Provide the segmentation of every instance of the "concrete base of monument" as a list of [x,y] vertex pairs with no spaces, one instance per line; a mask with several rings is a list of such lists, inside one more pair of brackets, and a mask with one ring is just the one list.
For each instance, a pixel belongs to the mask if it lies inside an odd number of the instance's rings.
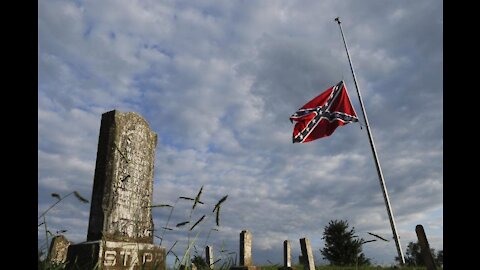
[[165,248],[151,244],[127,242],[120,242],[100,240],[70,245],[67,254],[67,264],[66,269],[97,269],[114,270],[127,269],[134,270],[145,269],[166,270],[166,259]]
[[251,266],[233,266],[229,269],[232,270],[259,270],[262,268],[258,266],[254,266],[250,265]]

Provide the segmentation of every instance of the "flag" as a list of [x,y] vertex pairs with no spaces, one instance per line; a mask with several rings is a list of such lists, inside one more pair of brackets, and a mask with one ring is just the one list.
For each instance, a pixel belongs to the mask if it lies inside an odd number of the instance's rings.
[[307,103],[293,114],[290,118],[290,122],[296,121],[293,132],[293,143],[303,143],[315,140],[332,134],[338,126],[342,126],[352,122],[357,122],[358,120],[355,111],[352,106],[346,89],[345,83],[342,81],[336,85],[328,89]]

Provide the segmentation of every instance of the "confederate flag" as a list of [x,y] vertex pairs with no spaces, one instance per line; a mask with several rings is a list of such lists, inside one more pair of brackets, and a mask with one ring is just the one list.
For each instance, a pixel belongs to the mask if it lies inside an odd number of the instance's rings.
[[335,130],[339,126],[358,121],[358,119],[349,99],[344,82],[342,81],[336,85],[328,89],[324,92],[307,103],[290,117],[290,122],[296,121],[293,133],[293,143],[303,143],[327,136],[330,136]]

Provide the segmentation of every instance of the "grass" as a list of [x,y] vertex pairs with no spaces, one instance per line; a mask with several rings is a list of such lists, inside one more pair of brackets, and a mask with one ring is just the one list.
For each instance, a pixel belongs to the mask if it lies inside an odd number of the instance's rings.
[[[162,229],[161,236],[153,235],[160,239],[160,245],[161,245],[167,231],[182,231],[187,233],[186,237],[187,241],[185,250],[180,254],[177,255],[173,250],[174,246],[178,243],[178,239],[166,252],[166,256],[172,254],[175,258],[173,269],[181,269],[188,270],[192,269],[192,260],[200,257],[198,250],[204,250],[212,231],[217,231],[220,226],[220,210],[222,205],[227,199],[228,195],[221,198],[215,205],[212,211],[208,212],[197,219],[192,219],[197,206],[200,204],[205,204],[200,200],[203,192],[203,187],[202,185],[195,198],[182,196],[178,197],[176,201],[172,204],[158,204],[150,206],[152,208],[170,208],[170,212],[166,224]],[[175,227],[169,225],[171,220],[172,214],[179,200],[185,200],[193,202],[187,219],[176,224]],[[214,265],[222,269],[229,269],[231,264],[232,264],[230,259],[221,257],[221,261],[216,261]],[[197,241],[201,233],[207,233],[204,247],[197,248]],[[215,214],[215,226],[209,230],[203,225]],[[224,255],[221,250],[220,254]]]
[[68,230],[63,230],[57,231],[54,235],[48,228],[47,224],[46,215],[50,210],[56,206],[62,201],[68,197],[73,194],[77,200],[83,203],[89,203],[89,201],[82,196],[76,191],[72,191],[63,197],[56,193],[52,193],[50,196],[57,199],[57,201],[51,205],[42,214],[38,216],[38,222],[43,221],[38,224],[39,231],[42,226],[43,227],[45,235],[44,243],[38,247],[38,269],[47,269],[51,270],[62,269],[66,266],[63,263],[57,264],[49,261],[48,255],[50,248],[50,240],[54,237],[63,234]]
[[[404,267],[400,268],[398,267],[394,267],[368,266],[359,266],[358,268],[354,266],[345,267],[335,266],[316,266],[315,269],[318,270],[391,270],[401,270],[427,270],[427,268],[418,266],[419,267]],[[262,270],[278,270],[278,266],[275,266],[270,265],[266,266],[260,266]],[[295,265],[292,267],[298,270],[305,270],[304,266],[302,265]],[[437,266],[437,270],[441,270],[444,268],[438,268]]]
[[[192,219],[194,213],[198,205],[204,203],[200,199],[203,189],[203,185],[195,198],[185,197],[179,197],[173,205],[163,204],[149,206],[152,208],[161,208],[165,207],[170,208],[170,212],[167,221],[160,237],[160,245],[167,230],[171,230],[185,228],[187,235],[187,247],[179,258],[171,251],[178,241],[175,242],[166,254],[170,253],[174,254],[177,258],[173,269],[177,270],[180,269],[191,270],[190,260],[201,256],[196,247],[198,237],[200,233],[207,233],[205,226],[200,226],[210,217],[214,215],[216,227],[210,229],[204,244],[206,247],[209,236],[212,231],[218,231],[220,216],[220,209],[222,204],[228,198],[225,196],[218,201],[211,212],[197,219]],[[39,248],[38,261],[38,270],[56,270],[64,269],[66,263],[57,264],[53,264],[47,260],[45,255],[48,251],[49,245],[48,240],[55,235],[48,230],[46,217],[46,213],[66,198],[73,194],[81,203],[87,203],[89,202],[77,193],[79,192],[74,191],[62,197],[55,193],[50,194],[58,200],[38,217],[39,222],[43,221],[38,225],[39,229],[43,227],[45,234],[45,244]],[[169,227],[173,211],[179,199],[192,201],[192,205],[187,220],[176,224],[174,228]],[[389,269],[416,270],[427,270],[427,267],[401,267],[361,266],[357,267],[353,266],[348,267],[330,266],[325,266],[316,266],[316,270],[385,270]],[[231,266],[236,265],[236,252],[230,252],[224,249],[222,244],[220,248],[219,256],[214,263],[215,270],[228,270]],[[280,265],[268,265],[260,266],[261,270],[278,270]],[[295,270],[305,270],[303,265],[298,264],[293,266]],[[233,260],[232,254],[235,254],[235,260]],[[195,255],[191,253],[195,250]],[[441,270],[444,268],[436,268]],[[204,250],[204,247],[199,249]],[[95,269],[99,268],[96,265]],[[170,269],[167,265],[167,269]]]
[[[191,269],[191,260],[197,256],[192,254],[193,252],[198,253],[196,243],[200,234],[203,233],[208,233],[205,242],[205,246],[212,231],[217,231],[220,224],[220,210],[222,205],[226,200],[228,196],[222,197],[215,205],[212,211],[202,216],[198,219],[193,219],[193,215],[198,205],[205,204],[200,200],[203,190],[203,185],[195,198],[185,197],[179,197],[173,205],[163,204],[148,206],[151,208],[170,208],[170,212],[165,226],[160,237],[156,235],[153,235],[159,239],[161,244],[167,230],[184,230],[187,234],[187,248],[178,257],[172,250],[178,241],[175,242],[165,255],[172,253],[176,258],[174,270],[182,268],[186,270]],[[46,217],[48,212],[69,196],[74,195],[81,203],[88,203],[89,201],[82,197],[77,191],[73,191],[63,197],[55,192],[50,195],[57,200],[41,214],[38,217],[39,222],[38,226],[39,230],[43,230],[45,234],[45,240],[43,245],[39,246],[38,253],[38,269],[43,270],[50,270],[65,269],[66,263],[55,264],[49,260],[48,256],[50,240],[55,236],[66,232],[66,230],[62,230],[54,234],[48,229]],[[180,199],[192,201],[192,205],[188,216],[188,220],[178,223],[174,227],[170,226],[170,219],[176,204]],[[227,252],[227,257],[223,258],[224,252],[223,248],[220,252],[222,258],[214,263],[216,267],[222,269],[229,269],[234,262],[229,255],[232,255]],[[202,226],[210,216],[214,216],[216,227],[212,228],[207,232],[205,227]],[[94,269],[100,268],[97,264]],[[75,269],[76,263],[73,264]],[[141,269],[145,268],[142,265]]]

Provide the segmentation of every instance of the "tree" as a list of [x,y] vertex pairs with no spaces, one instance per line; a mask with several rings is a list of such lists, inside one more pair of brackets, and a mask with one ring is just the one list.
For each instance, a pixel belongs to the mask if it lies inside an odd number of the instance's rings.
[[[424,260],[422,255],[421,252],[421,247],[418,241],[416,242],[410,242],[408,243],[406,252],[405,257],[405,265],[408,266],[425,266]],[[442,266],[443,264],[443,250],[441,250],[436,253],[434,248],[430,248],[431,253],[434,261],[437,266]],[[395,257],[396,260],[399,261],[399,257]]]
[[420,244],[418,242],[414,243],[415,242],[409,242],[408,246],[407,244],[407,249],[405,257],[405,265],[408,266],[424,266],[423,258],[422,257]]
[[436,254],[435,262],[438,266],[443,267],[443,250],[439,250],[441,251],[438,251],[437,256]]
[[325,239],[325,248],[319,250],[324,258],[328,260],[331,265],[342,266],[365,265],[370,265],[370,259],[365,257],[365,256],[362,252],[362,245],[367,241],[355,235],[354,227],[348,231],[349,226],[347,221],[339,220],[341,221],[333,220],[325,227],[322,239]]

